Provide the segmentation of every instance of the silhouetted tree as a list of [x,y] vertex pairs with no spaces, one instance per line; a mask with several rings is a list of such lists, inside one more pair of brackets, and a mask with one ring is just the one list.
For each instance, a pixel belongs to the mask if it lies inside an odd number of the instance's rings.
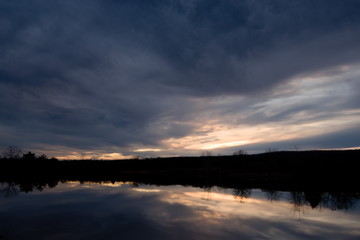
[[212,152],[210,151],[205,151],[201,153],[201,157],[209,157],[213,156]]
[[232,154],[235,156],[242,156],[247,155],[247,152],[245,150],[241,149],[236,151]]
[[277,152],[278,152],[278,149],[276,148],[270,148],[270,147],[266,149],[266,153]]
[[35,153],[33,153],[29,151],[28,153],[24,154],[23,155],[22,159],[27,160],[35,160],[36,158],[36,157]]
[[40,160],[48,160],[48,157],[44,154],[41,155],[37,158]]
[[22,150],[19,148],[15,146],[8,146],[3,152],[3,158],[12,159],[20,159],[21,157]]

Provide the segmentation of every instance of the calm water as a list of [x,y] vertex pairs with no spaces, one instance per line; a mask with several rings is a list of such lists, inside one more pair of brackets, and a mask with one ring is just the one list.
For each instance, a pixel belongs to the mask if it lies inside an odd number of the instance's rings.
[[91,183],[67,182],[37,190],[30,191],[31,187],[13,185],[6,183],[0,184],[0,239],[136,239],[194,239],[198,240],[205,239],[324,239],[360,239],[360,214],[358,201],[359,197],[340,194],[314,194],[298,192],[268,192],[257,189],[247,190],[221,189],[217,188],[205,189],[191,187],[139,185],[131,183]]

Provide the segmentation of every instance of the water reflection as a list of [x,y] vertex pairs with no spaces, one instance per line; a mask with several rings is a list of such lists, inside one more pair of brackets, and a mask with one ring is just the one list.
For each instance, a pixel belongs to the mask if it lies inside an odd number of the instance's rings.
[[[324,192],[284,192],[262,189],[227,189],[215,187],[206,189],[178,186],[162,186],[144,185],[135,183],[111,182],[92,183],[88,182],[58,182],[49,184],[44,182],[24,183],[7,182],[0,185],[0,193],[4,197],[0,199],[0,239],[190,239],[354,239],[360,235],[359,223],[360,214],[356,204],[360,198],[358,193]],[[341,209],[347,211],[333,211]]]
[[[271,202],[282,200],[287,200],[292,204],[294,209],[299,209],[304,206],[310,206],[312,209],[322,207],[329,208],[333,210],[348,210],[353,209],[360,197],[360,193],[348,192],[330,192],[308,191],[292,191],[285,194],[276,190],[260,189],[264,194],[264,198]],[[53,188],[57,186],[59,182],[57,181],[41,181],[31,182],[25,181],[23,182],[6,182],[0,183],[0,196],[7,198],[16,197],[21,192],[29,193],[35,191],[42,191],[46,188]],[[240,201],[251,197],[252,189],[231,189],[233,197]],[[119,186],[119,182],[105,182],[107,181],[92,182],[78,181],[80,182],[63,181],[60,183],[77,183],[85,185],[95,183],[105,186]],[[218,187],[205,187],[201,189],[207,193],[209,200],[211,197],[211,193],[213,189],[223,189]],[[139,191],[140,184],[136,182],[126,183],[130,186],[134,187],[134,191]],[[150,190],[154,192],[158,190]]]

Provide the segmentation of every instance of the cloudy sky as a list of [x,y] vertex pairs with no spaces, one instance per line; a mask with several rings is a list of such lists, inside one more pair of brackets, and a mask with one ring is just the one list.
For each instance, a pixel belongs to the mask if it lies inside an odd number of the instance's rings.
[[206,150],[216,154],[230,154],[237,149],[244,149],[251,153],[263,152],[268,148],[283,150],[308,149],[347,148],[360,147],[360,1],[356,0],[162,0],[89,0],[85,1],[75,0],[0,0],[0,147],[11,145],[61,158],[99,158],[106,159],[136,156],[160,156],[199,155]]

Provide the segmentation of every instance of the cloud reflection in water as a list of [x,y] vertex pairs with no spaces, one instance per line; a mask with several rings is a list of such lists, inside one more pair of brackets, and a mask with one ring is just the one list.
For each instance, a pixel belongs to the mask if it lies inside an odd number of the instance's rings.
[[252,190],[251,197],[245,198],[234,197],[234,193],[228,189],[212,189],[208,191],[199,188],[176,186],[155,186],[143,185],[135,187],[131,184],[116,183],[104,185],[72,182],[59,184],[54,188],[47,188],[41,192],[21,193],[15,198],[0,198],[0,236],[5,239],[197,239],[336,239],[353,239],[360,234],[358,226],[360,215],[356,208],[349,211],[334,211],[327,208],[313,208],[304,205],[294,213],[294,204],[282,199],[270,202],[266,198],[266,194],[259,190]]

